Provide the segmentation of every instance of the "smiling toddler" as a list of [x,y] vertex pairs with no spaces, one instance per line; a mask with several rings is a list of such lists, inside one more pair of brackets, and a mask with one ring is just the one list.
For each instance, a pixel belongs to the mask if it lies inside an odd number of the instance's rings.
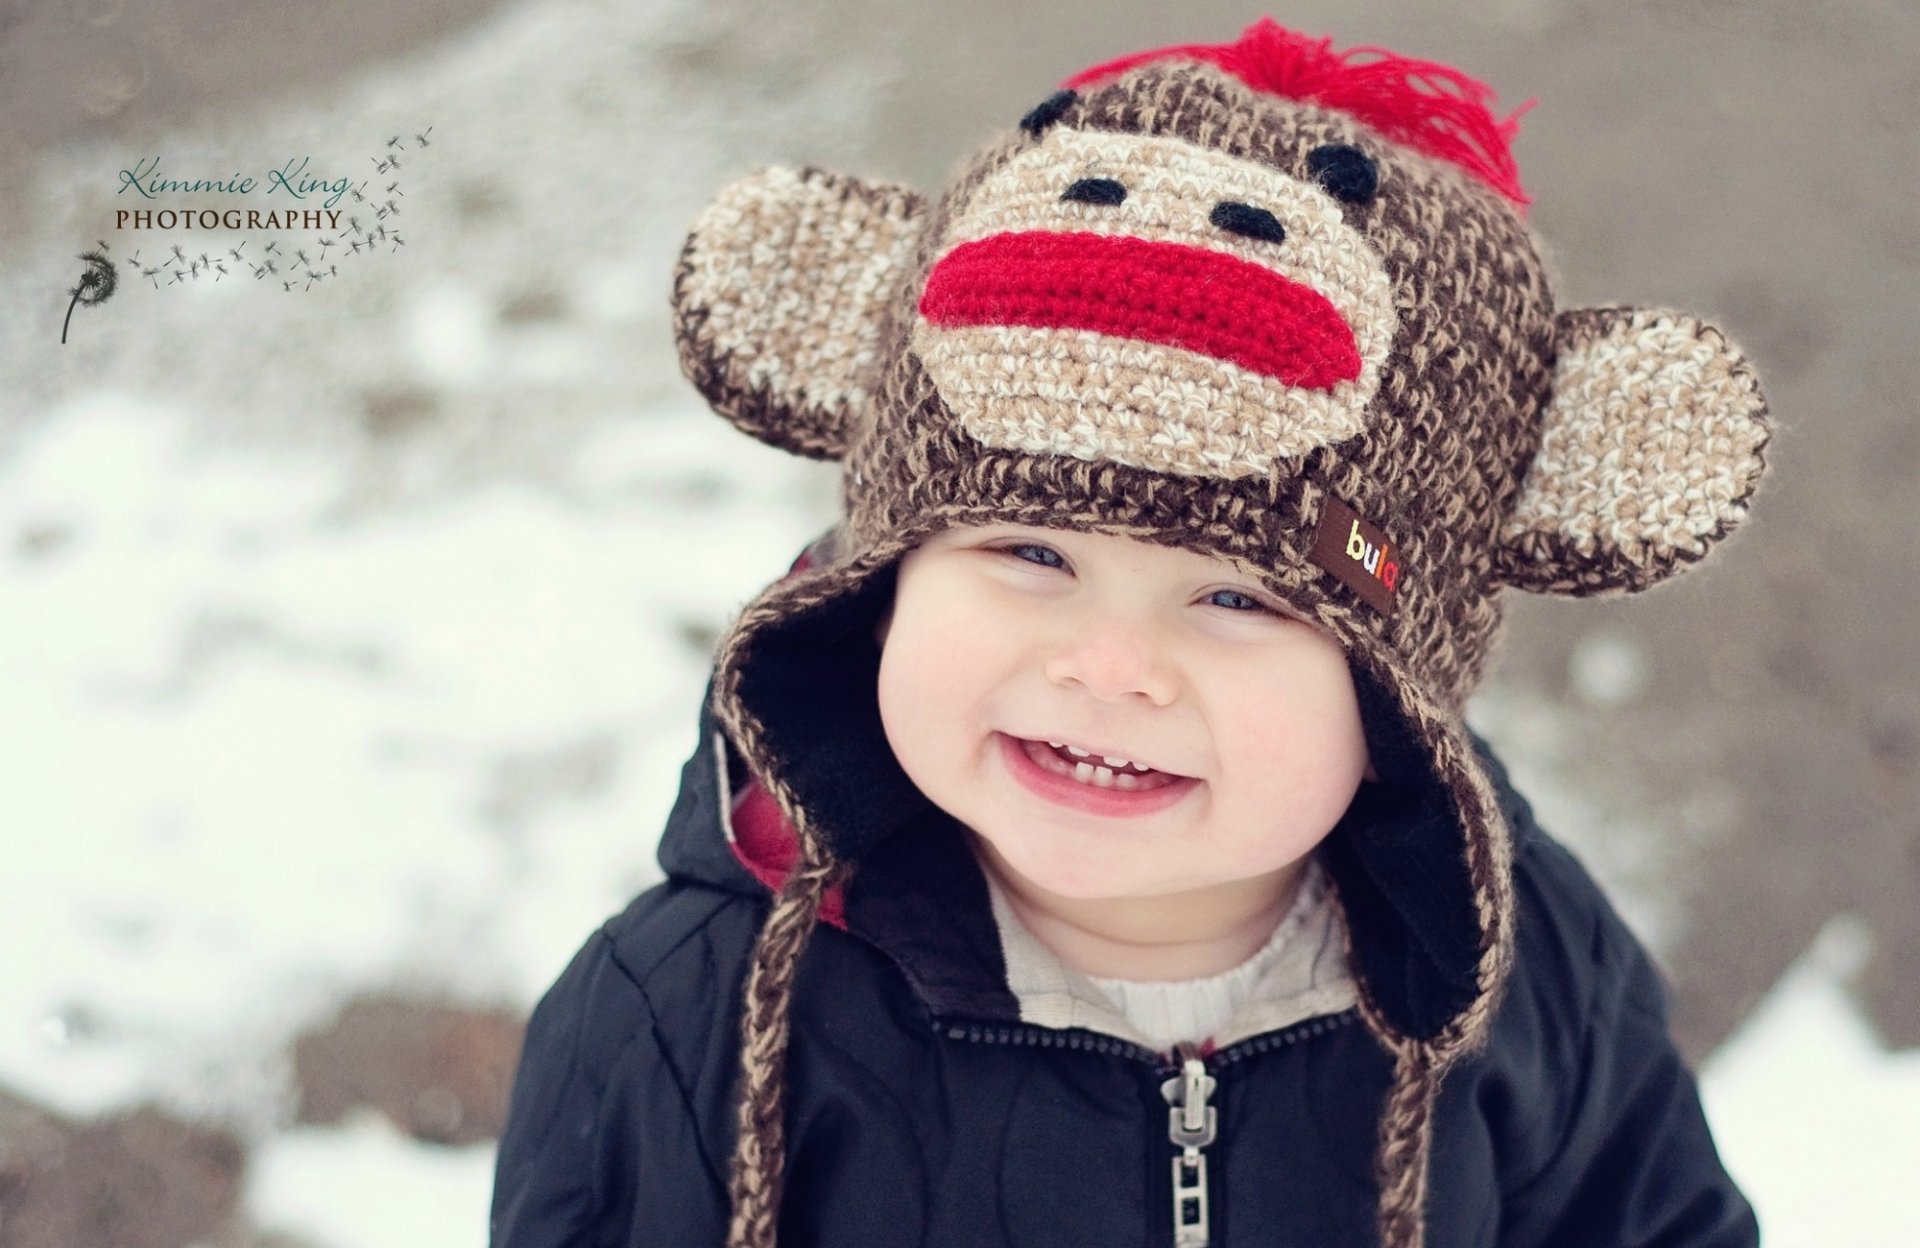
[[1701,560],[1741,522],[1766,467],[1767,409],[1750,364],[1712,323],[1661,307],[1558,307],[1492,93],[1448,66],[1297,35],[1263,19],[1230,43],[1157,48],[1085,69],[1024,103],[939,195],[795,164],[764,168],[721,190],[687,237],[672,291],[682,366],[719,415],[769,445],[842,465],[842,517],[729,623],[659,855],[666,877],[590,938],[532,1016],[493,1191],[494,1248],[557,1244],[814,1246],[1383,1244],[1385,1248],[1746,1248],[1758,1240],[1752,1212],[1721,1166],[1690,1073],[1671,1041],[1660,974],[1578,862],[1543,831],[1462,713],[1495,644],[1506,590],[1586,597],[1646,590]]

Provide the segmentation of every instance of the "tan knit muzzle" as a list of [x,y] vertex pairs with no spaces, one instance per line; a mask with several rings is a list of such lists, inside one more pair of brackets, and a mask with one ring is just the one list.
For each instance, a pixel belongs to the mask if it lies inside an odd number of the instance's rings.
[[981,184],[949,231],[921,296],[912,342],[946,405],[969,435],[988,447],[1110,461],[1178,475],[1232,478],[1270,474],[1276,462],[1362,432],[1397,326],[1390,279],[1376,250],[1344,220],[1340,205],[1327,191],[1266,165],[1163,137],[1057,128]]

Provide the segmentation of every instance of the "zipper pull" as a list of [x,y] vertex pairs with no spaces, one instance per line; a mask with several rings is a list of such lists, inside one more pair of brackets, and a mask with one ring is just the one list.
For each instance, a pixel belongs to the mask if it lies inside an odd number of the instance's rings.
[[1192,1045],[1184,1042],[1176,1048],[1181,1061],[1181,1072],[1161,1085],[1162,1096],[1169,1101],[1169,1139],[1183,1151],[1172,1159],[1174,1248],[1208,1248],[1209,1236],[1206,1157],[1202,1150],[1216,1139],[1217,1110],[1206,1102],[1217,1085]]

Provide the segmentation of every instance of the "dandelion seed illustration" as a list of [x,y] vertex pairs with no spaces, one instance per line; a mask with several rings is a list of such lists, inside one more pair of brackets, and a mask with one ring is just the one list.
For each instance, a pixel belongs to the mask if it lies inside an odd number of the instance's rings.
[[245,245],[244,240],[240,247],[230,249],[230,256],[237,261],[241,261],[244,259],[240,254]]
[[289,280],[283,281],[283,290],[291,292],[293,283]]
[[392,147],[402,147],[399,135],[395,135],[388,140],[387,146]]
[[398,156],[388,158],[389,167],[397,169],[401,167],[401,162]]
[[422,147],[431,146],[426,136],[431,133],[433,127],[429,126],[425,132],[416,134],[415,137],[418,143]]
[[183,250],[177,243],[172,246],[172,255],[176,261],[185,261],[187,258]]
[[396,181],[387,185],[386,190],[389,193],[395,193],[403,195],[405,193],[398,190],[400,183]]
[[[158,273],[162,271],[161,266],[142,270],[141,275],[150,279],[156,279]],[[160,284],[155,280],[153,283],[156,290],[159,288]]]
[[101,251],[91,251],[78,256],[87,266],[76,286],[68,293],[72,296],[63,326],[61,344],[65,344],[73,310],[78,305],[96,306],[112,296],[117,286],[117,270]]
[[264,248],[264,252],[270,254],[274,252],[278,246],[277,241],[269,241]]

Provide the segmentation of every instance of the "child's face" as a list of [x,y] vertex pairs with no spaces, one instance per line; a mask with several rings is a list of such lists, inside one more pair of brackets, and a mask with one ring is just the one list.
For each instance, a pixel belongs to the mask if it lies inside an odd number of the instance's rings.
[[[1061,898],[1146,898],[1278,874],[1304,857],[1340,819],[1369,766],[1352,676],[1338,644],[1227,561],[1117,536],[1009,525],[946,530],[910,552],[900,564],[894,601],[880,624],[879,708],[890,745],[908,776],[932,801],[982,837],[1024,881]],[[1099,789],[1049,789],[1036,764],[1015,752],[1018,739],[1053,740],[1114,753],[1186,778],[1172,801]],[[1080,800],[1090,794],[1122,808],[1116,814],[1089,810]]]

